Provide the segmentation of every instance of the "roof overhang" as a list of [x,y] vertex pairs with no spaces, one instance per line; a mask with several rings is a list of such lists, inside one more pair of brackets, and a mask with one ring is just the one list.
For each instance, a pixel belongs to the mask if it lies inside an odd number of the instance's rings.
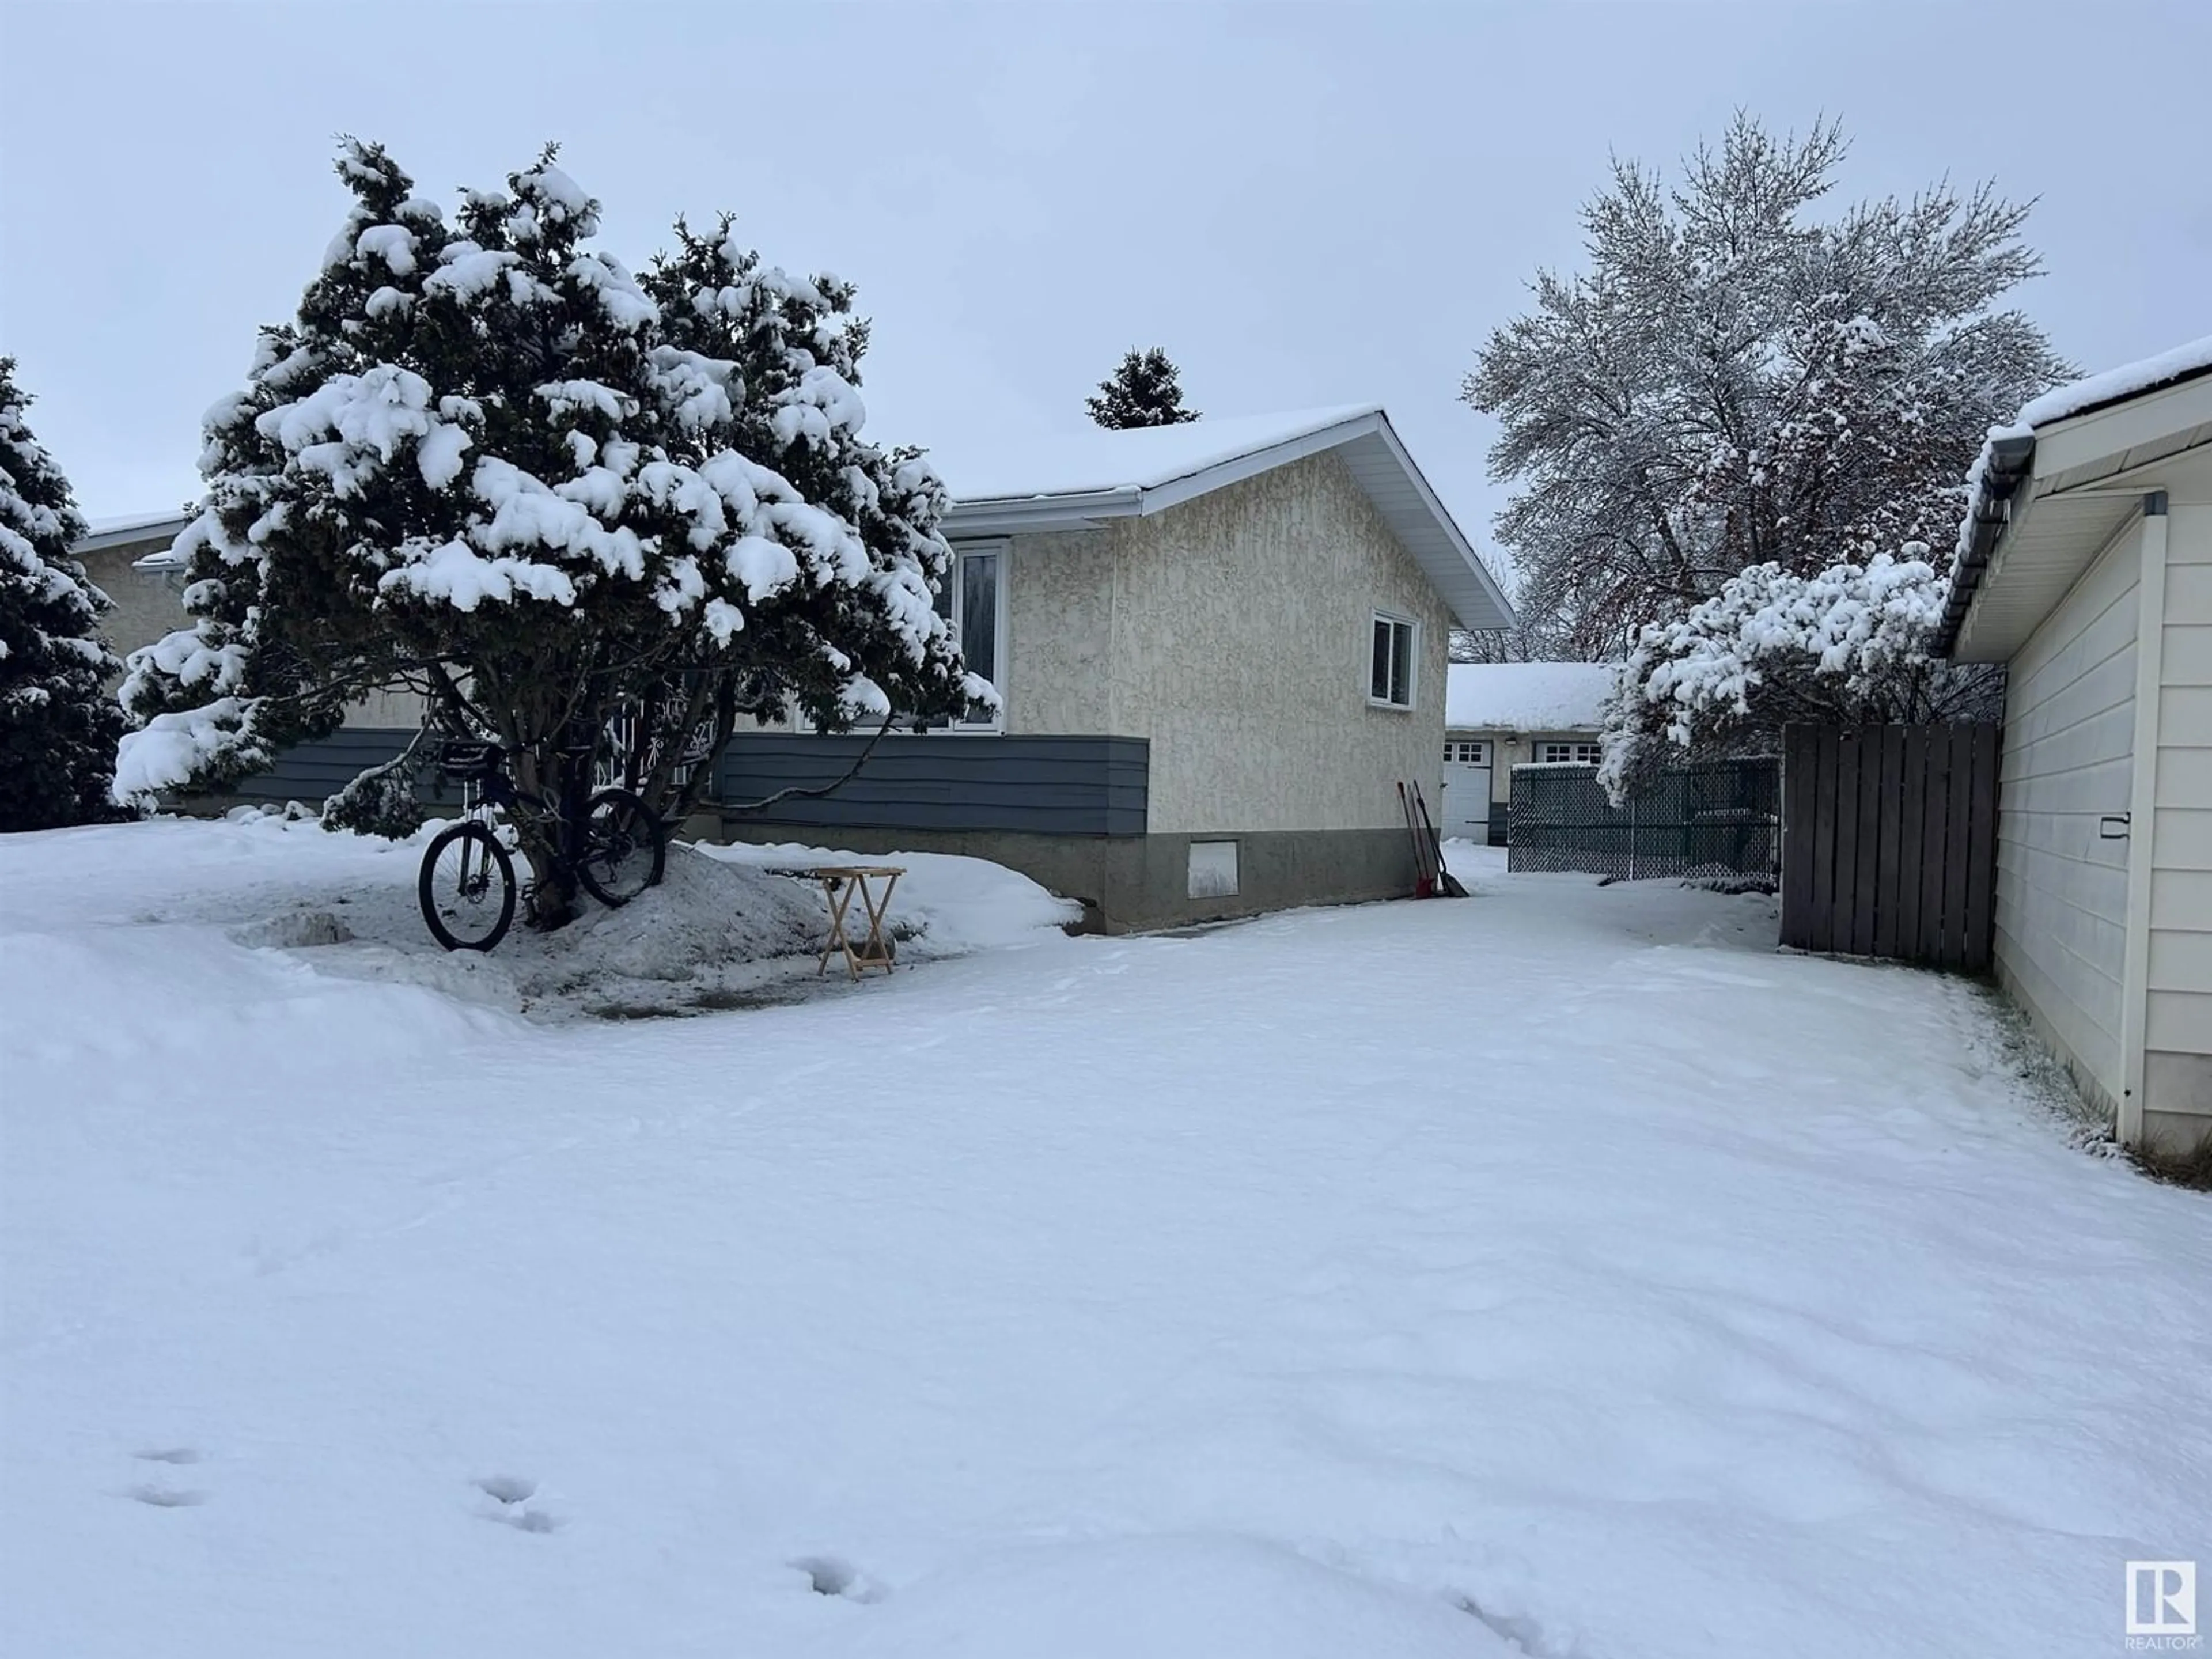
[[101,522],[69,549],[76,556],[158,542],[162,544],[160,550],[135,563],[159,568],[168,546],[191,520],[187,515],[173,513]]
[[1965,662],[2006,661],[2022,647],[2152,493],[2166,488],[2175,471],[2212,461],[2212,374],[2201,373],[2151,391],[2103,403],[2035,429],[1992,439],[1977,477],[1954,571],[1952,595],[1936,640],[1939,653]]
[[1067,493],[955,500],[940,526],[953,539],[1097,528],[1114,519],[1150,516],[1218,489],[1320,453],[1336,452],[1391,530],[1415,559],[1463,629],[1480,631],[1509,629],[1515,622],[1510,602],[1413,462],[1384,414],[1367,411],[1304,434],[1206,465],[1155,484]]

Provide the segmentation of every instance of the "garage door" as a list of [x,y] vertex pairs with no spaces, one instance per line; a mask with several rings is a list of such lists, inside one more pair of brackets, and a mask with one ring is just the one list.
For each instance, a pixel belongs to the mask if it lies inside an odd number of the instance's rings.
[[1487,742],[1453,740],[1446,742],[1439,831],[1445,839],[1459,839],[1487,844],[1491,799],[1491,769]]

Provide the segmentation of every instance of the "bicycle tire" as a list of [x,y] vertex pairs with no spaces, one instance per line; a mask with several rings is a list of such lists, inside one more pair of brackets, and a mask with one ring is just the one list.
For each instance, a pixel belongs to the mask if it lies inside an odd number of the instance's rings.
[[659,820],[639,796],[625,788],[610,787],[597,791],[589,798],[583,834],[585,844],[575,871],[586,890],[611,908],[619,908],[663,880],[665,866],[665,835]]
[[[436,836],[426,849],[418,874],[418,903],[431,935],[447,951],[489,951],[500,943],[511,925],[516,903],[517,885],[511,857],[488,825],[470,819],[452,826]],[[448,913],[436,890],[441,856],[457,846],[460,848],[460,888],[450,896],[456,901],[489,898],[495,881],[498,890],[496,909],[488,930],[448,926]],[[476,876],[470,876],[471,859],[481,860]],[[474,896],[465,890],[473,882],[483,884]],[[461,914],[457,908],[449,914],[458,922]]]

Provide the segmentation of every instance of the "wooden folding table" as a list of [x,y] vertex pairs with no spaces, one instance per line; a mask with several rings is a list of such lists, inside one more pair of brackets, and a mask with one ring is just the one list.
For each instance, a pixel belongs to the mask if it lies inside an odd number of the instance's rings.
[[[903,866],[815,866],[802,872],[822,884],[830,910],[830,935],[817,968],[817,976],[825,972],[829,961],[842,951],[852,978],[859,980],[866,967],[879,966],[888,973],[894,968],[893,945],[883,930],[883,921],[898,878],[905,872]],[[867,922],[866,937],[856,945],[848,930],[848,907],[857,892]],[[878,892],[869,884],[877,879],[883,884]]]

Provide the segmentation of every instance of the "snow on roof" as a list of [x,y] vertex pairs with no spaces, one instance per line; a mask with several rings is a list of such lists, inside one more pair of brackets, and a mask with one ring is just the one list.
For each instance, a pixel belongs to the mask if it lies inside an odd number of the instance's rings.
[[1090,425],[1054,431],[961,440],[931,447],[927,458],[958,503],[1158,488],[1232,459],[1382,412],[1381,404],[1364,404],[1293,412],[1202,420],[1172,426],[1115,430]]
[[2091,375],[2043,394],[2025,405],[2015,418],[2014,432],[2029,431],[2212,370],[2212,334],[2149,357]]
[[[927,453],[952,498],[943,527],[948,535],[993,535],[1083,526],[1109,517],[1147,514],[1254,474],[1325,450],[1339,453],[1464,627],[1479,629],[1510,627],[1512,613],[1505,597],[1397,438],[1381,404],[1370,403],[1278,414],[1206,419],[1167,427],[1111,431],[1091,425],[1036,434],[960,436]],[[157,552],[138,562],[150,569],[180,562]]]
[[87,520],[88,536],[100,536],[140,530],[149,530],[163,526],[180,522],[185,515],[174,507],[162,511],[91,520]]
[[1381,404],[1364,404],[1283,414],[1207,419],[1170,427],[1117,430],[1093,427],[1009,437],[960,436],[929,453],[952,499],[943,528],[949,537],[1014,534],[1091,527],[1108,518],[1149,515],[1251,477],[1327,451],[1340,458],[1465,629],[1493,629],[1511,626],[1510,605],[1399,440]]
[[1984,496],[1995,445],[2006,440],[2032,437],[2039,428],[2212,371],[2212,334],[2159,354],[2093,374],[2045,392],[2024,405],[2010,424],[1991,428],[1967,476],[1967,507],[1959,531],[1957,547],[1962,557],[1968,552]]
[[1953,590],[1936,633],[1936,653],[1948,655],[1954,647],[1991,552],[2008,518],[1999,508],[2033,466],[2034,440],[2039,429],[2212,372],[2212,334],[2146,358],[2095,374],[2041,394],[2024,405],[2010,424],[1991,428],[1966,478],[1966,504],[1955,540],[1952,572]]
[[1539,732],[1596,730],[1603,726],[1605,704],[1612,694],[1617,671],[1615,664],[1572,662],[1455,664],[1449,668],[1446,704],[1446,729]]
[[[86,535],[71,547],[72,553],[83,554],[146,542],[160,535],[166,541],[184,527],[190,516],[178,509],[160,513],[145,513],[88,520]],[[133,562],[153,568],[166,560],[167,547]]]

